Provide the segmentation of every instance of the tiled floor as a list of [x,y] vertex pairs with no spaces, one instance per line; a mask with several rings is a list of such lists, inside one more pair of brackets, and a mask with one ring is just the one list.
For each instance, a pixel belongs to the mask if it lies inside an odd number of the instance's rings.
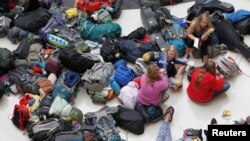
[[[184,129],[188,128],[205,129],[212,118],[215,117],[218,121],[218,123],[231,124],[233,119],[238,119],[250,115],[249,109],[250,105],[249,101],[250,97],[249,88],[248,86],[250,81],[250,64],[246,60],[246,59],[239,54],[228,52],[227,55],[231,55],[237,62],[244,73],[241,74],[229,80],[231,87],[226,94],[216,98],[214,101],[204,104],[198,104],[191,101],[188,97],[186,91],[188,84],[185,75],[184,82],[184,87],[180,92],[176,93],[169,91],[170,95],[170,99],[168,100],[162,105],[165,110],[167,106],[172,105],[175,109],[175,114],[172,123],[170,124],[172,131],[174,141],[175,140],[181,137]],[[12,115],[14,105],[19,101],[18,96],[11,95],[11,96],[3,98],[0,102],[0,109],[1,113],[0,120],[0,135],[1,141],[26,141],[30,139],[25,135],[13,125],[9,117]],[[142,25],[140,18],[140,14],[139,10],[127,10],[122,12],[121,17],[116,22],[120,23],[123,29],[122,34],[126,35],[138,27]],[[130,141],[152,141],[156,139],[157,134],[162,122],[159,122],[146,125],[144,134],[139,136],[127,132],[121,129],[121,135],[123,139]],[[102,107],[101,105],[94,105],[86,94],[82,88],[78,96],[75,106],[79,108],[84,112],[95,111]],[[192,2],[169,7],[171,11],[171,13],[179,17],[186,17],[186,9],[194,3]],[[234,5],[236,9],[249,9],[250,1],[248,0],[226,0]],[[12,50],[17,46],[12,44],[6,39],[0,39],[0,47],[7,47]],[[223,118],[222,114],[225,109],[231,110],[232,114],[232,118]],[[120,103],[115,99],[106,104],[112,107]],[[245,41],[250,47],[250,36],[245,36]],[[202,65],[201,60],[194,59],[190,58],[198,65]]]

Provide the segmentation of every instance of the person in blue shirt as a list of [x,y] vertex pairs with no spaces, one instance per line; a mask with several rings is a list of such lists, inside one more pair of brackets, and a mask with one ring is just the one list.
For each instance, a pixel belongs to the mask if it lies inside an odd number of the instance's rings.
[[175,46],[173,45],[171,45],[166,48],[165,54],[160,55],[160,56],[157,61],[157,65],[161,68],[164,68],[169,79],[169,85],[172,89],[177,90],[182,87],[183,83],[183,77],[187,63],[186,61],[182,61],[177,59],[177,51]]

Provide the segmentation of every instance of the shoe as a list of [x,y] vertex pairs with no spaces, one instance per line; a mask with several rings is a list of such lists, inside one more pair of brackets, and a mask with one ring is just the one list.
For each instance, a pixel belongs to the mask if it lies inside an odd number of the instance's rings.
[[217,121],[214,117],[211,121],[210,125],[217,125]]
[[171,106],[168,108],[167,108],[166,112],[164,114],[164,119],[165,121],[165,117],[169,114],[170,114],[169,117],[170,117],[169,122],[171,122],[173,118],[174,110],[175,109]]
[[143,55],[143,61],[146,62],[155,61],[159,58],[160,54],[159,52],[155,52],[151,51],[146,53]]

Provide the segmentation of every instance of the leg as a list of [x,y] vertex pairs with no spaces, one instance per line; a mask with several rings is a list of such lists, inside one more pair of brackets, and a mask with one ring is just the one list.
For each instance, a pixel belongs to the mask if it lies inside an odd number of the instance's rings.
[[186,52],[186,58],[188,59],[190,56],[190,54],[193,48],[194,41],[188,38],[187,37],[187,41]]
[[222,94],[227,91],[230,87],[230,84],[229,83],[225,81],[224,84],[224,86],[222,90],[218,91],[217,90],[214,94],[214,97],[216,97]]
[[202,41],[201,46],[202,62],[205,62],[205,64],[208,60],[208,49],[207,51],[208,42],[206,41]]
[[161,127],[158,134],[156,141],[172,141],[171,129],[170,128],[169,123],[164,121],[164,122]]
[[176,64],[175,66],[177,70],[177,73],[175,77],[180,80],[181,80],[182,82],[185,71],[187,65]]

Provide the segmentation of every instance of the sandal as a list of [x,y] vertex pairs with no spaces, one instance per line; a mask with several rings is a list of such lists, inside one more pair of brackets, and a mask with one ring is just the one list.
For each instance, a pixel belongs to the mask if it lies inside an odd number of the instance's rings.
[[175,109],[171,106],[168,108],[167,109],[164,115],[164,120],[165,118],[168,114],[170,114],[170,117],[169,122],[171,122],[173,118],[174,110]]

